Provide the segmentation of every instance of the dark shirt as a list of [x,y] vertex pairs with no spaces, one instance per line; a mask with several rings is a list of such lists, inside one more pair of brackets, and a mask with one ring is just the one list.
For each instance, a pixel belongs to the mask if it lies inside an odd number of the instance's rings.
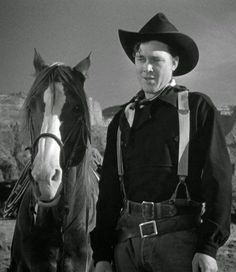
[[[93,256],[95,263],[104,260],[111,261],[113,253],[113,248],[116,242],[116,226],[122,206],[122,194],[118,178],[116,150],[117,129],[120,124],[122,132],[122,147],[125,175],[125,188],[127,199],[138,202],[147,201],[160,202],[170,198],[178,182],[177,169],[178,161],[179,129],[177,99],[177,93],[183,89],[179,86],[171,87],[159,97],[142,107],[136,106],[134,121],[132,127],[130,128],[124,114],[124,108],[116,115],[108,127],[107,144],[105,152],[100,183],[100,191],[97,206],[97,220],[96,227],[91,234],[91,241],[94,252]],[[220,124],[217,110],[209,98],[201,93],[191,92],[189,96],[190,120],[189,167],[189,174],[186,181],[190,195],[193,200],[206,203],[206,210],[203,216],[203,221],[199,228],[198,237],[197,251],[215,257],[217,250],[229,237],[230,229],[231,194],[231,181],[232,171],[223,133]]]

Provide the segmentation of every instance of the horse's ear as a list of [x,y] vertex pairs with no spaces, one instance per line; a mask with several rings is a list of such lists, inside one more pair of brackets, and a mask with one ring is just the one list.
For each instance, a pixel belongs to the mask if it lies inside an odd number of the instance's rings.
[[73,69],[81,73],[85,76],[86,79],[88,75],[88,71],[91,63],[90,60],[91,51],[88,56],[76,65]]
[[37,51],[38,50],[34,49],[34,60],[33,62],[36,74],[37,74],[46,66],[44,61],[40,55]]

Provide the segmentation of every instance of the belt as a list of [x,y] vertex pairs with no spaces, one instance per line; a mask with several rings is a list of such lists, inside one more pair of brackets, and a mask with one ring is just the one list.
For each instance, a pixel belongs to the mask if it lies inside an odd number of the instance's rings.
[[127,200],[126,204],[125,211],[130,214],[139,217],[141,217],[148,220],[151,219],[160,219],[162,218],[175,216],[177,213],[177,209],[175,205],[173,204],[166,203],[160,202],[161,203],[148,202],[144,201],[141,203],[135,202],[128,200]]
[[181,231],[190,229],[195,228],[201,224],[201,220],[199,215],[193,214],[195,215],[181,215],[163,219],[159,220],[154,220],[143,222],[136,221],[130,222],[128,216],[121,224],[121,221],[117,231],[118,237],[118,241],[121,242],[133,237],[145,238],[150,237],[157,236],[173,232]]

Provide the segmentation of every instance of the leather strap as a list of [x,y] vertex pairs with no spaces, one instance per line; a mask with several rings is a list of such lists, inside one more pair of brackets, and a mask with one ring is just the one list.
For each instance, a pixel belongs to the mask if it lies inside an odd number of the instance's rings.
[[158,236],[169,233],[180,231],[187,230],[198,227],[200,223],[200,217],[198,213],[193,215],[184,215],[176,216],[164,219],[145,222],[140,221],[135,219],[136,220],[131,221],[130,216],[127,218],[123,217],[118,224],[117,232],[118,242],[122,242],[128,239],[137,237],[141,238],[140,225],[143,225],[143,229],[147,233],[152,233],[154,225],[156,229],[156,235],[147,235],[150,236]]
[[162,218],[175,216],[177,213],[177,209],[174,204],[162,203],[163,202],[158,203],[148,202],[144,202],[140,203],[127,200],[125,211],[131,215],[135,216],[140,217],[147,220],[154,219],[160,219]]
[[177,173],[180,177],[184,177],[188,176],[188,163],[189,147],[190,127],[190,114],[188,98],[188,90],[183,90],[185,91],[178,92],[178,109],[179,129],[179,145],[178,166],[178,171]]
[[[185,206],[192,205],[191,198],[185,181],[188,174],[188,168],[189,150],[190,128],[190,112],[189,107],[188,90],[186,89],[178,93],[178,108],[179,130],[179,146],[178,163],[177,174],[179,177],[179,182],[176,187],[174,192],[169,200],[174,204],[181,203],[181,206]],[[180,186],[184,186],[185,190],[185,194],[186,198],[182,199],[178,199],[178,191]],[[197,205],[201,205],[199,202]]]
[[123,162],[122,156],[121,145],[121,131],[120,127],[118,127],[117,134],[117,160],[118,172],[119,176],[123,176],[124,175]]

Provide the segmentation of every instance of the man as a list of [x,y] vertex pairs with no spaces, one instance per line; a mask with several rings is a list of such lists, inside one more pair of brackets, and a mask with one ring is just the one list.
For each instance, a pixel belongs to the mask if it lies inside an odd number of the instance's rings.
[[190,271],[197,272],[217,271],[216,254],[218,248],[229,238],[230,224],[231,190],[231,168],[223,134],[219,122],[217,110],[207,96],[196,92],[189,92],[186,87],[177,85],[173,77],[183,75],[191,71],[198,63],[198,48],[194,41],[188,36],[179,32],[176,28],[162,13],[157,13],[138,33],[119,30],[120,41],[128,57],[134,62],[141,91],[116,114],[109,126],[100,184],[100,191],[97,206],[97,222],[95,230],[91,234],[91,239],[96,272],[112,271],[111,263],[115,264],[116,271],[128,272],[137,271],[184,272]]

